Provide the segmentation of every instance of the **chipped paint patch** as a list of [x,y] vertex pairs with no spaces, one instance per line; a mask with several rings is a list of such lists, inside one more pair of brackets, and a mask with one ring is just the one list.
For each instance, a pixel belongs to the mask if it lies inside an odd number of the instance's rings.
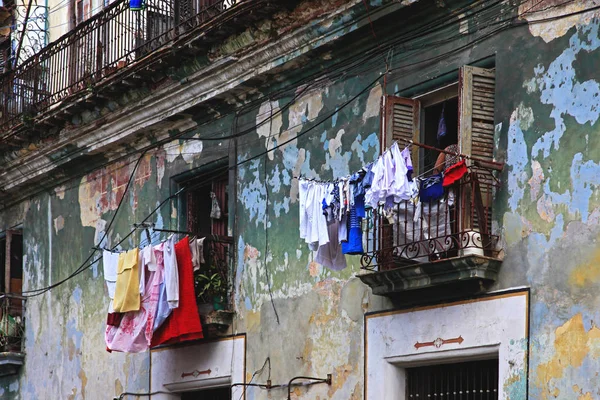
[[[519,7],[519,16],[530,22],[529,27],[529,31],[533,36],[540,37],[547,43],[553,40],[563,36],[573,27],[588,24],[598,15],[598,11],[582,12],[586,9],[591,8],[600,4],[597,0],[579,0],[571,2],[565,2],[561,0],[528,0],[521,3]],[[567,14],[575,14],[570,16],[562,17]],[[545,20],[547,22],[539,22]]]
[[366,123],[369,118],[375,117],[379,117],[380,113],[381,104],[381,100],[383,92],[382,87],[379,83],[371,89],[368,96],[365,111],[362,116],[363,123]]
[[59,216],[53,220],[54,224],[55,233],[57,233],[64,228],[65,220],[64,222],[64,218],[61,214],[61,216]]
[[557,397],[562,393],[559,387],[560,380],[564,375],[567,369],[575,369],[580,368],[583,364],[585,359],[591,356],[590,347],[597,347],[600,342],[600,329],[595,326],[586,331],[583,321],[583,315],[580,313],[574,316],[561,326],[556,329],[554,333],[554,353],[552,359],[537,366],[536,379],[537,384],[541,389],[541,395],[544,400]]

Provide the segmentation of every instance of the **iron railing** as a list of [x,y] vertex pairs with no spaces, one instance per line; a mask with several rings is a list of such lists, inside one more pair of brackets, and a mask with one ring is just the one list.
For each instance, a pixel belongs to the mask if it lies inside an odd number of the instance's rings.
[[0,76],[0,130],[4,130],[28,119],[38,113],[46,111],[66,97],[92,88],[94,84],[168,43],[179,35],[202,25],[236,4],[240,0],[146,0],[144,9],[140,11],[129,10],[129,0],[118,0],[99,13],[93,16],[12,70]]
[[11,294],[0,294],[0,352],[20,353],[24,352],[25,316],[25,307],[26,299],[22,296]]
[[211,278],[214,274],[216,277],[210,280],[221,283],[220,288],[215,291],[214,287],[210,288],[207,295],[202,295],[200,300],[204,301],[208,303],[213,302],[213,297],[223,297],[222,301],[225,308],[229,307],[229,302],[227,298],[230,284],[229,279],[229,272],[231,260],[231,253],[233,241],[232,237],[227,236],[209,235],[204,239],[204,260],[196,274],[196,288],[197,292],[201,291],[206,282],[206,278],[198,279],[199,273],[204,277]]
[[470,167],[465,175],[460,181],[446,189],[443,197],[438,200],[426,203],[410,201],[403,201],[390,208],[381,207],[369,210],[363,224],[365,226],[366,250],[361,259],[362,268],[372,270],[387,270],[409,264],[429,262],[444,258],[468,255],[479,255],[497,258],[499,251],[498,247],[499,237],[493,234],[491,228],[493,199],[500,183],[492,170],[480,167]]

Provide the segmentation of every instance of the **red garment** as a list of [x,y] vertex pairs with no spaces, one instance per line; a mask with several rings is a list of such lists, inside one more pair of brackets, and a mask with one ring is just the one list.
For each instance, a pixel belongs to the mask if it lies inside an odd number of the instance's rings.
[[153,335],[151,347],[153,347],[164,344],[170,344],[199,339],[203,338],[202,328],[199,315],[196,301],[191,253],[187,236],[175,245],[175,250],[178,268],[180,290],[179,293],[179,307],[174,309],[171,314]]
[[120,324],[123,317],[123,313],[108,313],[107,318],[107,325],[118,327],[119,327]]
[[462,178],[468,171],[466,165],[465,160],[462,160],[451,166],[444,171],[443,184],[444,187],[450,186]]

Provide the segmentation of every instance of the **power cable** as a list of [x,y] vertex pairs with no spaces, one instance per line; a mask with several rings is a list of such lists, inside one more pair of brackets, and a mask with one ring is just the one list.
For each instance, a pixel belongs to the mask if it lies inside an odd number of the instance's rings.
[[[230,170],[264,155],[279,148],[304,135],[314,129],[326,120],[330,118],[361,95],[380,79],[378,76],[374,81],[351,99],[343,104],[342,106],[317,123],[306,130],[300,133],[296,136],[274,147],[247,159],[237,163],[236,165],[229,167]],[[72,275],[57,283],[47,288],[38,289],[30,292],[36,292],[36,294],[27,297],[37,296],[63,283],[82,272],[86,269],[85,263],[87,263],[91,257],[91,255]],[[143,222],[146,221],[169,200],[183,192],[187,188],[182,188],[175,193],[164,200],[145,218]],[[497,30],[493,31],[469,44],[487,39],[489,35],[497,33],[500,30],[505,28],[500,28]],[[135,230],[133,230],[120,241],[113,249],[125,241],[128,237],[132,235]],[[600,8],[600,6],[572,13],[570,14],[578,14]],[[565,18],[565,15],[548,18],[550,20]],[[100,260],[101,257],[93,261],[91,265]],[[449,53],[457,51],[457,49],[454,49]],[[536,22],[540,22],[542,20],[537,20]]]
[[[235,169],[239,166],[259,157],[265,155],[306,134],[311,131],[356,100],[361,95],[371,88],[380,78],[379,75],[376,79],[349,100],[344,103],[332,113],[329,114],[314,125],[302,132],[295,137],[277,145],[272,148],[267,150],[227,168],[229,170]],[[94,250],[83,263],[71,274],[67,277],[56,283],[47,287],[26,291],[23,297],[32,297],[40,295],[66,282],[92,266],[102,258],[102,256],[98,257],[88,265],[87,264],[96,252]],[[152,215],[171,199],[188,190],[194,189],[194,185],[182,188],[166,198],[142,220],[140,224],[143,224],[149,220]],[[134,233],[137,229],[133,229],[110,250],[114,250]],[[135,174],[132,174],[125,189],[126,194]],[[212,163],[221,162],[221,158],[203,165],[207,166]],[[125,197],[125,196],[124,195],[118,205],[117,212]],[[117,215],[116,211],[111,223]],[[196,184],[196,186],[202,185],[203,182]],[[106,236],[107,229],[103,238]],[[141,161],[142,157],[138,159]]]

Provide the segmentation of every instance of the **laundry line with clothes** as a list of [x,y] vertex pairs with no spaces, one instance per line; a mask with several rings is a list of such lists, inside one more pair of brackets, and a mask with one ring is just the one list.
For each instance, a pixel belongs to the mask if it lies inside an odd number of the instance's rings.
[[199,270],[204,260],[204,238],[186,236],[177,242],[174,234],[167,239],[157,244],[151,244],[121,252],[103,250],[103,270],[109,297],[105,335],[106,349],[110,352],[115,351],[133,353],[146,351],[156,346],[176,343],[204,338],[197,304],[194,280],[194,272]]
[[[451,149],[440,149],[411,141],[401,150],[397,140],[373,162],[366,165],[354,174],[328,181],[299,177],[299,224],[300,238],[306,242],[310,250],[316,251],[314,261],[332,270],[343,270],[347,265],[345,255],[364,255],[364,246],[362,222],[370,210],[380,210],[394,227],[393,232],[394,252],[399,255],[406,253],[404,248],[417,239],[426,239],[433,232],[451,232],[449,210],[455,203],[455,194],[451,187],[462,179],[468,172],[466,160],[470,157],[459,153],[458,146]],[[440,166],[437,162],[434,168],[415,177],[411,154],[411,145],[430,148],[448,156]],[[440,252],[436,247],[425,252]]]

